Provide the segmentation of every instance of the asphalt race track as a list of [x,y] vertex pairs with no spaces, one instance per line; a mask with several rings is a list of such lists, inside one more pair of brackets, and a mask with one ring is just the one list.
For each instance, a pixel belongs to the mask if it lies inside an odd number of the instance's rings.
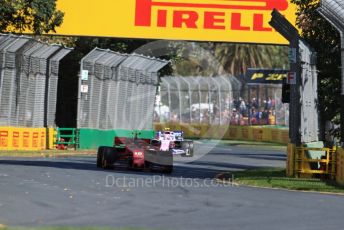
[[310,229],[315,230],[343,229],[344,197],[341,196],[271,190],[217,184],[212,179],[219,171],[236,170],[267,166],[285,166],[285,151],[271,150],[267,147],[258,147],[218,146],[212,149],[208,144],[197,144],[197,153],[194,161],[176,158],[175,170],[171,175],[163,176],[158,173],[131,171],[121,169],[104,171],[96,168],[94,157],[83,157],[52,159],[20,159],[0,158],[0,223],[12,226],[91,226],[136,227],[150,229],[231,229],[250,230],[254,229],[275,230],[291,229],[302,230]]

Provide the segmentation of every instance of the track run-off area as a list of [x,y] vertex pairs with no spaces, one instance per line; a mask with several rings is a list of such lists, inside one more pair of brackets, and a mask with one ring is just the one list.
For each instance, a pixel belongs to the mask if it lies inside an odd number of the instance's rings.
[[84,156],[60,158],[18,158],[0,157],[0,223],[10,226],[78,226],[131,227],[149,229],[239,229],[245,230],[256,229],[272,230],[279,229],[313,229],[342,229],[343,219],[344,196],[263,189],[227,184],[219,184],[213,179],[218,173],[262,167],[285,167],[286,157],[286,147],[263,145],[229,145],[225,143],[207,142],[195,142],[195,156],[191,158],[175,157],[174,170],[172,174],[165,175],[153,172],[131,171],[118,167],[112,170],[104,170],[96,168],[96,156]]

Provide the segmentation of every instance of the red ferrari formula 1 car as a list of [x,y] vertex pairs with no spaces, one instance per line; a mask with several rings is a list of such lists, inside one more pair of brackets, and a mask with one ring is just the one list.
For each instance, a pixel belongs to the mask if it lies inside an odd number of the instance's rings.
[[102,146],[98,148],[97,157],[97,167],[105,169],[111,168],[121,164],[126,166],[131,169],[139,169],[158,170],[164,173],[171,173],[173,170],[173,154],[171,150],[163,151],[158,146],[153,143],[148,139],[141,139],[137,138],[137,133],[135,133],[133,138],[126,138],[116,137],[115,142],[113,147]]

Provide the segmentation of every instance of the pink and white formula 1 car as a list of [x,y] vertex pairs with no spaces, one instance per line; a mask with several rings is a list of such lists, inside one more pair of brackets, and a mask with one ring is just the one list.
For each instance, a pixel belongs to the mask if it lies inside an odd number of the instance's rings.
[[168,150],[172,151],[173,155],[180,155],[184,157],[193,157],[194,153],[194,145],[192,140],[185,140],[184,137],[184,132],[182,131],[157,131],[155,139],[152,140],[152,144],[158,146],[160,146],[160,150],[163,151],[168,151]]

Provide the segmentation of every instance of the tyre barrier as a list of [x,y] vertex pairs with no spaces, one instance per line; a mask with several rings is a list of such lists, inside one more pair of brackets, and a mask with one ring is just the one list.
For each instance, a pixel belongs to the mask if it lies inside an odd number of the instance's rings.
[[37,150],[54,149],[54,129],[38,128],[28,128],[6,127],[0,127],[0,150],[17,150],[21,151],[33,150]]
[[180,130],[184,131],[185,137],[188,138],[202,138],[206,139],[229,140],[253,141],[266,142],[276,143],[283,144],[287,144],[290,142],[289,137],[289,131],[287,128],[283,128],[271,126],[239,126],[217,125],[198,124],[194,124],[160,123],[155,123],[154,128],[156,130],[162,130],[166,128],[173,130]]
[[[183,130],[186,138],[199,138],[225,140],[259,141],[285,144],[289,144],[288,129],[284,129],[272,127],[258,126],[241,126],[211,125],[199,124],[179,124],[167,123],[165,124],[155,123],[155,130],[162,130],[169,127],[172,130]],[[0,150],[30,150],[55,149],[56,130],[52,128],[48,129],[44,128],[28,128],[6,127],[0,127]],[[79,137],[80,147],[82,149],[95,149],[99,146],[104,145],[111,145],[113,142],[113,137],[119,133],[122,135],[124,131],[118,130],[109,131],[80,129]],[[148,131],[143,135],[151,138],[154,136],[153,131]],[[127,131],[125,134],[131,132]]]
[[336,161],[337,159],[336,166],[336,182],[341,185],[344,186],[344,149],[342,148],[338,148],[337,150]]

